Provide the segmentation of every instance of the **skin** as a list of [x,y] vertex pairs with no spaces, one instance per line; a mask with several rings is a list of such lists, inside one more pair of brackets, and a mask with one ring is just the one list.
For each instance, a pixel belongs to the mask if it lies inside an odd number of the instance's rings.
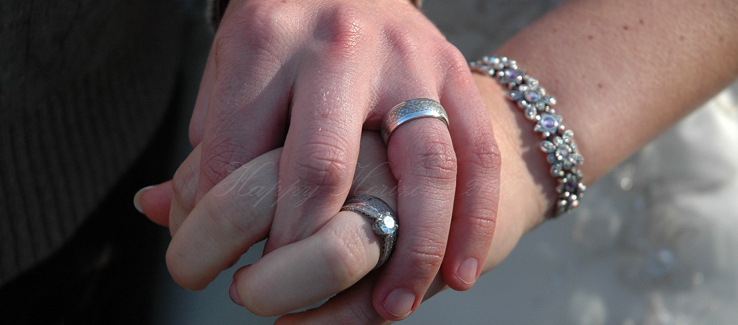
[[[196,149],[175,174],[169,225],[173,235],[204,195],[238,166],[276,148],[284,146],[280,161],[279,188],[274,220],[265,249],[265,254],[313,235],[334,216],[348,196],[359,152],[359,140],[363,129],[378,130],[381,119],[396,104],[412,98],[431,98],[443,104],[451,121],[450,130],[437,120],[421,119],[408,122],[394,132],[388,144],[388,159],[399,186],[413,194],[399,198],[397,209],[405,218],[391,267],[383,269],[373,302],[385,318],[398,320],[408,316],[417,306],[441,265],[448,284],[461,291],[470,288],[477,279],[493,237],[498,199],[500,158],[484,105],[459,51],[407,0],[381,0],[363,1],[329,0],[286,1],[278,0],[231,0],[214,40],[190,126],[190,141]],[[176,282],[187,289],[202,289],[210,282],[178,268],[171,256],[169,267]],[[480,191],[457,196],[457,185],[473,181],[479,183]],[[461,233],[449,234],[452,217],[455,226]]]
[[[581,168],[589,185],[626,157],[677,121],[738,76],[738,4],[733,1],[630,1],[600,0],[567,2],[510,40],[497,52],[513,58],[558,99],[557,112],[564,117],[564,124],[576,133],[575,139],[586,162]],[[381,272],[366,273],[378,256],[376,244],[368,237],[356,236],[359,219],[335,213],[324,226],[340,231],[320,230],[311,235],[320,238],[337,237],[315,246],[306,241],[304,251],[297,242],[275,250],[254,265],[236,273],[233,293],[248,308],[258,314],[281,314],[331,292],[341,292],[325,304],[315,309],[282,317],[280,323],[381,323],[388,319],[385,312],[377,307],[373,296]],[[502,162],[499,207],[495,233],[482,268],[484,272],[496,266],[508,255],[522,235],[540,224],[549,212],[554,196],[555,181],[548,175],[548,166],[538,147],[540,139],[518,109],[505,100],[506,93],[490,77],[474,76],[475,85],[484,100],[489,120],[494,121],[497,142]],[[254,235],[246,228],[241,232],[231,230],[236,249],[218,246],[229,236],[216,236],[206,231],[208,223],[217,229],[217,220],[230,214],[209,214],[210,222],[185,228],[185,224],[202,222],[203,215],[197,207],[174,236],[168,256],[178,263],[177,269],[195,272],[207,279],[213,278],[252,243],[234,237]],[[141,195],[143,211],[153,220],[166,224],[166,199],[172,185],[167,183],[148,190]],[[260,285],[281,277],[292,279],[294,286],[280,289],[278,297],[295,296],[294,300],[271,298],[278,293],[259,289]],[[306,258],[327,258],[326,252],[332,252],[348,263],[328,262],[318,266],[305,262]],[[381,163],[381,142],[361,146],[362,153],[377,150],[369,159]],[[444,288],[443,276],[438,275],[425,295],[425,299]],[[237,208],[238,200],[233,199],[210,204],[221,209]],[[227,255],[216,263],[197,256],[216,253]],[[321,283],[302,292],[299,283]],[[194,249],[193,242],[203,251],[194,254],[184,248]],[[456,222],[454,218],[450,232],[451,239],[455,236]],[[257,211],[262,219],[269,217],[269,211]],[[456,187],[457,195],[471,182]],[[340,245],[357,248],[341,252]],[[405,219],[399,213],[401,228]],[[202,200],[212,201],[207,194]],[[346,237],[343,232],[356,235]]]

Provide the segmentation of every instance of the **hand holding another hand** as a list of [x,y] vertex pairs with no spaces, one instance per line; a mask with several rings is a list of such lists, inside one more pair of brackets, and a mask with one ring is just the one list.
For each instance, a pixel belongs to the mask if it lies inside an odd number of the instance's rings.
[[[380,246],[365,217],[353,212],[339,212],[309,237],[274,250],[255,263],[236,272],[230,295],[254,313],[261,315],[279,315],[290,312],[336,294],[326,303],[315,309],[283,316],[279,322],[302,324],[350,323],[363,324],[382,324],[387,320],[375,310],[372,297],[380,275],[389,264],[372,272],[379,256]],[[254,244],[266,238],[274,224],[277,200],[274,192],[279,173],[279,162],[283,149],[277,149],[261,156],[235,170],[206,194],[174,233],[167,257],[170,270],[175,278],[213,279],[230,266]],[[510,253],[522,235],[539,224],[549,204],[535,177],[546,178],[544,167],[541,175],[530,174],[546,162],[533,154],[528,162],[519,153],[529,150],[535,143],[517,135],[519,131],[516,124],[522,118],[505,99],[500,88],[489,78],[476,76],[476,81],[487,102],[488,114],[501,124],[502,140],[500,144],[503,160],[500,209],[502,214],[482,271],[493,269]],[[384,146],[377,133],[368,132],[362,136],[360,153],[350,196],[368,194],[379,196],[395,209],[396,182],[390,173]],[[141,197],[142,206],[148,217],[158,224],[169,224],[168,197],[173,189],[168,181],[145,191]],[[438,272],[423,299],[427,299],[447,286]],[[464,191],[476,191],[476,185],[470,182]],[[198,158],[199,146],[190,158]]]
[[[254,313],[267,316],[281,315],[309,305],[334,295],[330,300],[318,308],[280,318],[279,323],[312,324],[344,323],[361,324],[379,324],[387,321],[375,311],[372,301],[372,297],[381,269],[371,272],[379,257],[380,246],[367,218],[356,213],[345,211],[336,214],[314,234],[297,242],[276,249],[256,262],[237,271],[231,289],[231,297]],[[261,156],[235,170],[202,198],[174,235],[168,253],[168,263],[171,269],[187,272],[189,277],[214,278],[254,244],[264,239],[273,225],[276,201],[274,190],[279,173],[278,164],[282,149],[277,149]],[[499,221],[499,235],[493,241],[494,249],[489,251],[483,270],[489,270],[501,262],[512,249],[524,231],[530,229],[537,218],[534,206],[526,202],[536,188],[523,177],[512,176],[503,185],[510,195],[504,195],[501,207],[511,217]],[[377,133],[369,132],[362,136],[360,154],[350,197],[365,194],[378,196],[391,206],[396,207],[395,193],[396,183],[389,170],[384,146]],[[169,182],[145,191],[141,201],[145,211],[161,211],[160,194],[171,190]],[[444,288],[446,284],[438,273],[424,298],[428,298]],[[511,176],[525,167],[520,159],[514,158],[505,165]],[[148,213],[153,221],[166,225],[169,216],[165,213]]]
[[[449,128],[433,119],[417,119],[397,129],[388,144],[388,159],[400,191],[413,194],[399,197],[397,211],[403,223],[393,258],[382,271],[373,304],[384,318],[394,320],[405,318],[417,307],[441,265],[445,280],[455,289],[469,289],[479,274],[494,233],[498,191],[499,156],[482,100],[472,80],[464,58],[417,9],[405,0],[360,1],[322,0],[292,2],[257,0],[253,1],[231,1],[215,37],[191,123],[190,138],[196,148],[174,177],[170,224],[173,235],[202,197],[238,166],[276,148],[284,146],[279,162],[278,189],[273,227],[269,230],[265,254],[308,237],[326,225],[340,208],[349,193],[359,151],[361,129],[378,130],[381,118],[396,104],[414,98],[431,98],[444,105],[450,120]],[[213,279],[196,276],[169,266],[178,284],[191,289],[201,289]],[[478,191],[456,191],[472,182],[477,185]]]
[[[539,149],[540,140],[518,108],[506,101],[507,94],[490,78],[476,77],[477,90],[460,55],[425,18],[402,0],[365,3],[331,0],[285,3],[268,1],[233,1],[217,34],[191,126],[191,137],[195,150],[175,176],[173,187],[168,183],[143,193],[144,210],[151,219],[170,223],[174,237],[168,256],[170,270],[178,283],[189,289],[201,289],[260,238],[269,237],[266,257],[237,275],[235,288],[242,303],[259,314],[278,314],[347,288],[318,309],[283,317],[283,321],[323,323],[357,321],[373,323],[404,318],[426,297],[443,287],[440,276],[426,293],[443,259],[442,277],[454,289],[468,288],[481,270],[488,270],[503,261],[522,234],[539,224],[555,199],[555,182]],[[579,151],[587,158],[586,183],[592,183],[618,162],[659,134],[736,76],[737,61],[733,59],[738,40],[727,16],[736,12],[734,3],[717,1],[710,7],[698,3],[677,7],[668,4],[604,1],[569,1],[498,49],[522,62],[561,102],[556,110],[577,133]],[[367,221],[338,211],[352,188],[362,129],[377,130],[381,118],[396,104],[415,97],[439,100],[450,116],[449,130],[433,119],[419,119],[398,129],[388,143],[387,160],[400,189],[421,189],[413,195],[399,195],[396,208],[401,224],[397,248],[389,263],[362,279],[376,262],[378,248],[366,230]],[[278,165],[280,172],[265,173],[261,184],[278,184],[273,210],[244,208],[236,198],[211,194],[232,169],[255,158]],[[679,96],[662,96],[655,102],[652,95],[666,89],[680,89]],[[489,121],[494,122],[503,163],[501,168]],[[461,272],[466,261],[477,260],[477,272]],[[292,289],[273,282],[276,274],[291,282]],[[259,286],[262,281],[280,289],[270,293]],[[380,142],[361,146],[361,151],[376,150]],[[641,54],[650,60],[636,60],[622,53]],[[614,125],[627,127],[627,132],[612,132]],[[280,157],[268,151],[283,145]],[[478,91],[482,92],[488,111],[486,116]],[[255,221],[255,214],[275,217]],[[640,82],[628,82],[633,75],[641,76]],[[168,197],[174,189],[170,214]],[[499,192],[499,219],[495,220]],[[393,288],[408,293],[397,296]],[[310,292],[298,290],[303,284]]]

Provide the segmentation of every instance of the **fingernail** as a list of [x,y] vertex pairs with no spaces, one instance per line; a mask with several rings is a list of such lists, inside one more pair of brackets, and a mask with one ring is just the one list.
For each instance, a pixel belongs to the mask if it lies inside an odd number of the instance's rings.
[[145,191],[154,187],[155,186],[147,186],[137,191],[133,199],[133,204],[137,211],[143,214],[144,213],[141,206],[141,197]]
[[236,304],[243,307],[243,303],[242,303],[238,294],[236,281],[235,280],[230,284],[229,289],[229,295],[232,301]]
[[462,263],[457,270],[456,277],[461,281],[466,284],[472,284],[476,281],[477,275],[478,261],[473,258],[469,258]]
[[414,304],[415,300],[415,294],[411,290],[400,288],[402,289],[396,289],[393,291],[386,297],[383,305],[388,312],[397,317],[403,317],[409,315]]

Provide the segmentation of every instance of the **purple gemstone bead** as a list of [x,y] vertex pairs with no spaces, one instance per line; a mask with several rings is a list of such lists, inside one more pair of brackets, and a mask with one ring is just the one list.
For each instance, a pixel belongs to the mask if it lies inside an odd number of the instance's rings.
[[537,102],[541,97],[540,93],[536,90],[532,89],[525,92],[525,99],[530,102],[533,103],[533,102]]
[[571,193],[575,192],[578,188],[578,181],[576,178],[572,177],[570,178],[569,178],[565,185],[566,192],[567,191]]
[[551,115],[546,114],[542,116],[541,123],[540,125],[544,128],[548,130],[554,129],[558,126],[558,122],[556,118],[555,117]]
[[507,69],[505,72],[505,76],[510,79],[514,79],[518,78],[519,74],[514,70],[511,69]]
[[561,146],[556,150],[555,154],[563,159],[568,157],[570,153],[570,148],[569,150],[568,146]]

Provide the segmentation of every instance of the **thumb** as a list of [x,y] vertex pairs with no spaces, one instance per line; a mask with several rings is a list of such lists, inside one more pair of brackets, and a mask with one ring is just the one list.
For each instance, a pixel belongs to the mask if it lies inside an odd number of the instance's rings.
[[168,227],[169,223],[169,214],[173,192],[171,180],[160,184],[151,186],[144,187],[137,192],[134,197],[134,205],[138,211],[142,213],[153,222],[162,226]]

